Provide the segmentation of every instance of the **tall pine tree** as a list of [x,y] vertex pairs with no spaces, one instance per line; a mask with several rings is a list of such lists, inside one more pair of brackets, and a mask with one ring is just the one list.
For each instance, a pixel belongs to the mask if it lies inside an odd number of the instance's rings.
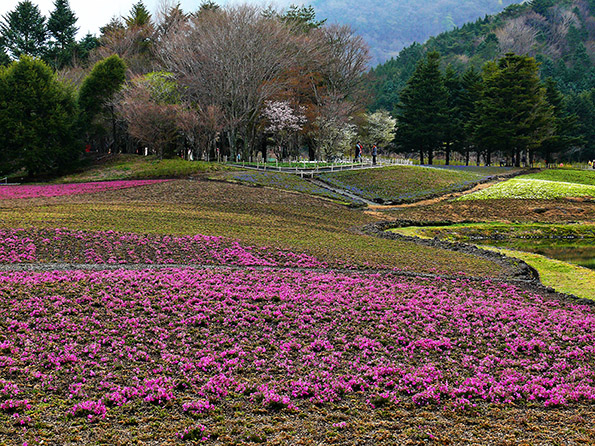
[[475,142],[485,151],[486,164],[490,164],[492,152],[496,149],[513,158],[515,166],[519,166],[527,154],[532,158],[534,149],[540,145],[543,140],[552,134],[553,115],[551,106],[547,103],[545,92],[538,75],[538,65],[534,58],[508,53],[497,62],[488,62],[483,69],[483,77],[484,87],[476,112],[474,135]]
[[8,53],[13,59],[17,59],[22,55],[27,55],[35,57],[43,57],[47,51],[47,30],[45,18],[41,13],[38,7],[30,1],[26,0],[18,3],[15,9],[3,16],[3,20],[0,24],[0,32],[6,49]]
[[54,68],[61,68],[70,63],[73,57],[76,43],[75,38],[78,29],[75,25],[77,21],[77,17],[71,9],[68,0],[55,0],[54,5],[54,10],[52,11],[48,20],[47,26],[51,40],[50,41],[50,48],[48,58]]
[[407,151],[419,151],[421,164],[424,164],[424,155],[427,154],[429,164],[433,164],[434,153],[442,146],[444,135],[444,128],[447,116],[447,108],[448,94],[444,84],[443,76],[439,69],[440,55],[436,52],[431,52],[423,60],[419,62],[413,74],[400,96],[400,102],[397,107],[398,111],[398,127],[396,139],[401,148]]

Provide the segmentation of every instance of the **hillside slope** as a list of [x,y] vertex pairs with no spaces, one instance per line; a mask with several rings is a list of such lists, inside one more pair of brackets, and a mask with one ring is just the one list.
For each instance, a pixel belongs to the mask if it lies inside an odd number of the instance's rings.
[[398,99],[398,93],[410,76],[418,60],[428,51],[436,50],[441,53],[444,64],[452,64],[459,72],[470,66],[480,68],[486,62],[509,52],[534,56],[541,62],[541,77],[554,77],[563,93],[580,92],[595,87],[595,70],[592,65],[595,58],[595,0],[536,0],[530,3],[509,6],[502,13],[484,18],[431,38],[425,44],[414,44],[400,52],[399,56],[372,70],[377,101],[372,108],[386,108],[391,110]]
[[502,11],[506,6],[520,2],[520,0],[369,0],[365,2],[354,0],[313,0],[311,3],[319,18],[327,18],[329,23],[351,24],[358,33],[362,35],[370,47],[374,65],[396,56],[401,49],[415,42],[423,42],[431,36],[449,30],[480,17]]

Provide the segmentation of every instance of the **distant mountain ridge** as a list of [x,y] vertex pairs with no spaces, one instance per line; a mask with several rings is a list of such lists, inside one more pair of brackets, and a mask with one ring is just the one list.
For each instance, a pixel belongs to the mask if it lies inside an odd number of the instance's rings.
[[373,66],[398,55],[399,51],[415,42],[423,43],[431,36],[449,30],[480,17],[502,11],[508,5],[520,3],[520,0],[354,0],[314,0],[309,2],[314,8],[319,19],[327,19],[329,23],[349,24],[364,38],[370,47]]
[[508,52],[533,56],[541,63],[541,78],[552,77],[564,94],[574,94],[595,88],[595,0],[534,0],[529,3],[511,5],[499,14],[486,17],[428,39],[424,44],[414,44],[401,51],[397,57],[375,67],[371,72],[371,88],[375,91],[376,100],[371,109],[383,108],[392,110],[398,101],[398,95],[413,72],[415,66],[426,52],[436,50],[441,54],[443,65],[451,64],[459,73],[472,66],[480,70],[485,62],[499,57]]

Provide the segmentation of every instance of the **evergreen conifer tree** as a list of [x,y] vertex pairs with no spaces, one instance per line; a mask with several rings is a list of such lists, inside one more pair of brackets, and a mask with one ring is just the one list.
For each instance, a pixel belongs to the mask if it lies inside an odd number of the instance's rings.
[[565,98],[557,87],[556,83],[551,77],[545,80],[545,91],[547,102],[552,106],[553,115],[554,133],[544,140],[539,147],[539,151],[545,160],[546,164],[551,164],[553,153],[566,153],[569,149],[583,144],[584,140],[580,135],[577,115],[569,113]]
[[17,59],[22,55],[27,55],[35,57],[43,57],[47,51],[47,30],[45,18],[41,13],[38,7],[28,0],[18,3],[14,10],[3,16],[3,20],[0,24],[0,33],[3,39],[5,47],[12,58]]
[[463,125],[461,105],[462,93],[462,85],[459,77],[452,65],[448,65],[444,74],[444,85],[446,89],[447,95],[445,114],[446,118],[444,124],[444,138],[445,164],[450,165],[451,151],[463,141]]
[[399,121],[396,139],[399,145],[407,151],[419,151],[421,165],[424,161],[424,154],[427,153],[428,159],[428,164],[432,164],[435,151],[441,147],[443,142],[447,103],[448,97],[441,72],[439,68],[440,56],[438,52],[430,52],[425,59],[419,62],[413,74],[400,96],[400,102],[397,107],[399,111],[398,119]]
[[497,62],[490,62],[485,65],[483,71],[484,88],[476,111],[474,135],[475,142],[486,151],[486,163],[490,164],[492,151],[496,149],[513,157],[515,166],[520,166],[522,158],[528,153],[531,159],[534,150],[552,131],[552,110],[545,97],[545,92],[538,75],[538,65],[534,58],[508,53]]
[[151,24],[151,15],[142,0],[133,5],[128,17],[127,16],[124,20],[128,28],[138,27],[142,27]]
[[0,169],[7,173],[25,168],[30,176],[63,171],[72,165],[78,158],[75,127],[77,109],[73,91],[57,80],[52,70],[45,62],[24,55],[19,61],[13,63],[7,68],[0,69],[0,145],[3,149],[0,155]]
[[47,23],[47,26],[51,40],[48,60],[49,59],[51,63],[56,69],[61,68],[71,62],[76,44],[75,37],[78,29],[75,25],[77,21],[77,17],[71,9],[67,0],[55,0],[54,5],[54,9],[51,13]]
[[462,149],[465,156],[465,164],[469,165],[471,149],[473,148],[473,133],[475,126],[476,108],[479,102],[481,96],[482,84],[482,78],[479,72],[475,68],[471,67],[463,73],[461,80],[461,91],[459,99],[459,105],[460,109],[463,133],[462,144]]

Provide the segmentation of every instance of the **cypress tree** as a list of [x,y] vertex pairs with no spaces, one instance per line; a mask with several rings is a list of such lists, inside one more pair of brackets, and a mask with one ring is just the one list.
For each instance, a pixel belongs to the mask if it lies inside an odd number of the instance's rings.
[[[113,97],[121,88],[125,80],[126,66],[123,60],[117,55],[113,55],[105,59],[96,63],[91,72],[84,80],[79,91],[78,99],[78,103],[80,110],[80,127],[82,132],[86,133],[89,139],[98,139],[107,132],[106,119],[111,125],[111,130],[113,134],[114,144],[116,139],[116,123],[114,109],[110,102]],[[102,119],[103,115],[107,115],[107,118]]]
[[18,3],[15,9],[3,16],[3,21],[0,25],[0,32],[2,36],[5,48],[8,50],[9,55],[16,59],[23,55],[27,55],[35,57],[40,57],[44,56],[47,50],[47,30],[45,18],[41,13],[38,7],[30,1],[26,0]]

